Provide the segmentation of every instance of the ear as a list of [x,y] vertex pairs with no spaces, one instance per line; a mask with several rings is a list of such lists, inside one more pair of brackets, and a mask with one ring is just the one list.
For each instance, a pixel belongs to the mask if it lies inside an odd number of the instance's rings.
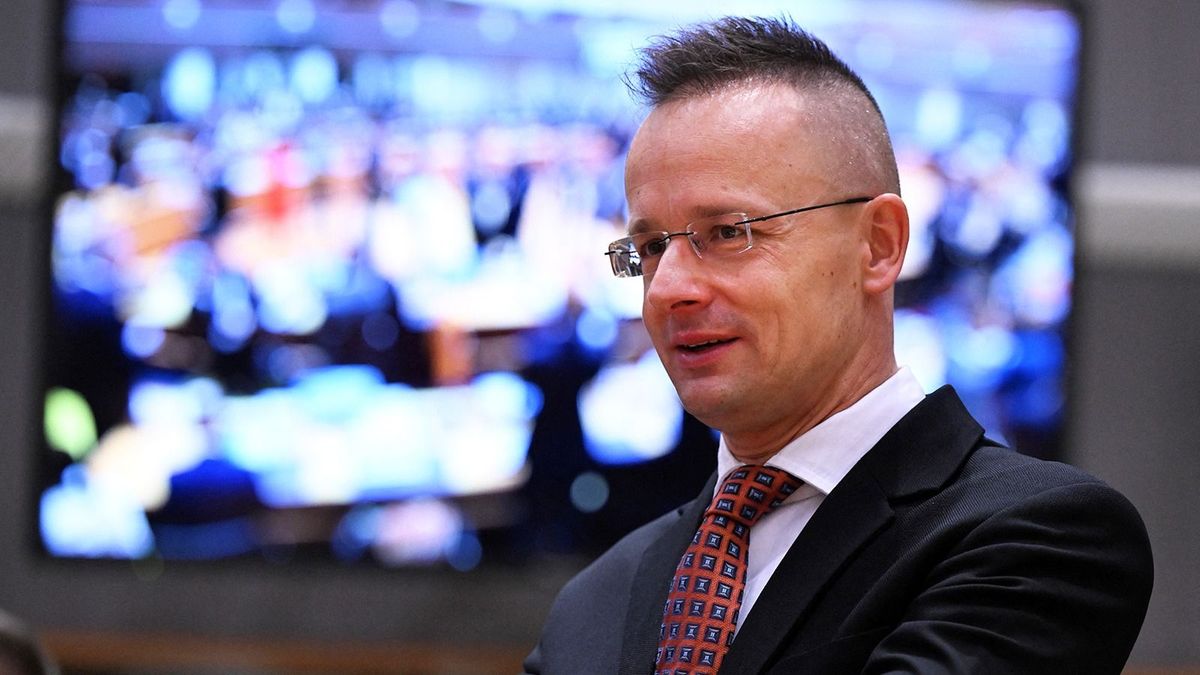
[[862,214],[864,235],[867,247],[863,283],[864,290],[873,294],[881,294],[894,286],[902,268],[909,239],[909,219],[906,205],[898,195],[887,193],[877,197],[867,204]]

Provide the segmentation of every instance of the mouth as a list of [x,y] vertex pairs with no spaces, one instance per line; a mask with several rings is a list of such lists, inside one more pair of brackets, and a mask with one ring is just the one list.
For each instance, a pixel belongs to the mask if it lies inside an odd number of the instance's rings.
[[683,344],[678,346],[680,350],[690,353],[702,353],[726,344],[732,343],[734,339],[716,339],[690,344]]

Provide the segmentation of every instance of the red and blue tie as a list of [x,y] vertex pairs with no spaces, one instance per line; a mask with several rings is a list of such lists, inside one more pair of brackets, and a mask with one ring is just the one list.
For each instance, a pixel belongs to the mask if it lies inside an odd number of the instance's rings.
[[709,675],[717,673],[734,637],[746,578],[750,528],[769,511],[783,501],[800,486],[801,481],[783,470],[768,466],[748,465],[731,472],[718,489],[676,571],[664,609],[655,669],[657,675]]

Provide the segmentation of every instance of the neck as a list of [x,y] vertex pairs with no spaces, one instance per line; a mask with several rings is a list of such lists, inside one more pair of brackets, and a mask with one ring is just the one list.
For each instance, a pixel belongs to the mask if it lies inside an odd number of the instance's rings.
[[726,446],[734,457],[741,463],[759,465],[764,464],[784,447],[833,415],[848,408],[888,379],[899,370],[893,357],[864,372],[862,376],[842,381],[847,385],[840,396],[828,398],[817,405],[807,408],[797,417],[772,428],[749,430],[721,430]]

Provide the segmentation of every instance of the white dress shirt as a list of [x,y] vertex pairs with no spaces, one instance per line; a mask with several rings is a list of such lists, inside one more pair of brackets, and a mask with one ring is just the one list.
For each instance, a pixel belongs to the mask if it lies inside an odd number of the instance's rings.
[[[758,596],[799,534],[824,499],[855,465],[895,424],[924,398],[925,392],[909,369],[904,367],[848,408],[833,415],[786,445],[765,464],[787,471],[805,483],[785,501],[761,519],[752,529],[748,551],[747,580],[739,616],[739,628],[744,623]],[[729,451],[722,436],[718,450],[717,474],[722,479],[742,464]]]

